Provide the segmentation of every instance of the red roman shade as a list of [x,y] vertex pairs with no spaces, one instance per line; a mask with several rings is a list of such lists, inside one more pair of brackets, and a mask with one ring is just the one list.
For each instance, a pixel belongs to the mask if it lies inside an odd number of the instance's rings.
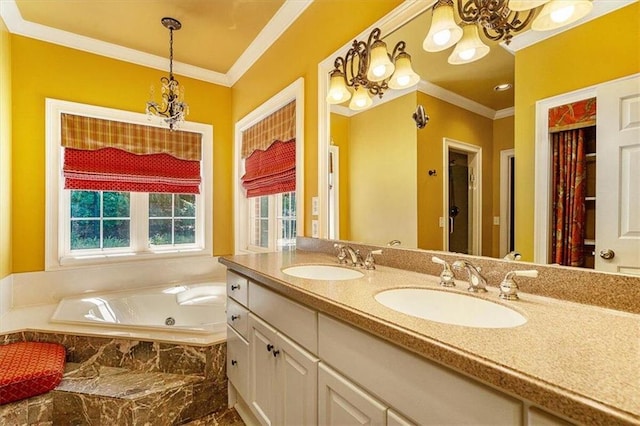
[[245,161],[245,166],[246,172],[242,179],[242,184],[247,192],[247,198],[274,194],[292,191],[296,189],[296,143],[294,139],[286,142],[278,141],[273,143],[270,147],[265,150],[255,150]]
[[154,127],[67,114],[62,114],[62,145],[65,149],[64,154],[63,174],[65,179],[65,189],[145,192],[166,193],[198,193],[201,180],[200,162],[201,154],[201,134],[192,132],[176,131]]
[[241,154],[245,161],[245,173],[241,179],[247,198],[294,191],[296,187],[296,102],[293,101],[283,107],[243,132]]

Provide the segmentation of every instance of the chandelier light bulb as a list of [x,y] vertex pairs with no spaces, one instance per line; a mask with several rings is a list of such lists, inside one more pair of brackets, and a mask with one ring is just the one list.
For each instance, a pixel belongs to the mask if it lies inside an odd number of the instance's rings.
[[454,50],[448,59],[448,63],[455,65],[469,63],[481,59],[489,53],[490,48],[480,39],[477,26],[473,24],[463,26],[463,37],[457,44]]
[[411,62],[411,56],[404,51],[397,56],[395,63],[395,71],[388,83],[389,87],[393,89],[404,89],[416,85],[420,80],[420,76],[413,70]]
[[593,9],[593,4],[591,0],[552,0],[545,4],[539,14],[532,22],[531,28],[536,31],[546,31],[556,29],[574,22],[587,15]]
[[339,104],[344,102],[351,98],[351,94],[347,88],[345,82],[344,78],[344,74],[340,71],[336,69],[330,73],[330,85],[328,94],[326,100],[330,104]]
[[355,91],[353,95],[350,103],[349,108],[356,111],[363,110],[370,107],[373,102],[366,88],[362,87],[363,86],[358,86]]
[[423,50],[430,52],[436,52],[444,50],[452,46],[460,40],[463,34],[462,29],[454,22],[454,15],[453,2],[450,0],[440,0],[434,5],[431,25],[428,33],[423,42]]
[[376,82],[382,81],[388,78],[393,74],[395,67],[391,61],[388,54],[386,45],[382,40],[376,40],[373,44],[371,48],[369,68],[367,75],[368,80]]
[[575,10],[575,6],[570,4],[560,9],[558,9],[550,13],[550,17],[553,22],[562,24],[568,20],[573,14]]

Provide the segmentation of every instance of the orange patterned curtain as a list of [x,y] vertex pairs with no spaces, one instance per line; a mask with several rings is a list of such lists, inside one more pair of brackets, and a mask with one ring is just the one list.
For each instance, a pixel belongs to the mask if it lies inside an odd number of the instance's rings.
[[584,266],[584,245],[585,233],[584,224],[586,219],[585,206],[586,184],[586,161],[583,129],[576,129],[552,133],[553,165],[553,223],[552,246],[552,262],[568,266]]
[[590,98],[569,104],[563,105],[550,109],[548,113],[549,123],[549,129],[551,133],[596,125],[596,98]]
[[266,151],[273,142],[278,141],[286,142],[296,138],[296,104],[295,100],[275,112],[243,132],[242,139],[241,158],[247,158],[256,150]]

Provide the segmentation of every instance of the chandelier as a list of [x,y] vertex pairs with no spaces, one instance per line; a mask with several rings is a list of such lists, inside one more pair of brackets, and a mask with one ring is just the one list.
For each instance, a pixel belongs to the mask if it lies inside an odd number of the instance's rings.
[[350,99],[349,108],[353,110],[362,110],[371,106],[373,102],[371,96],[377,96],[381,98],[387,89],[404,89],[416,85],[420,80],[420,76],[413,71],[411,63],[411,56],[405,51],[406,43],[400,40],[395,46],[391,54],[388,53],[386,43],[380,39],[381,29],[375,28],[369,36],[366,42],[354,40],[351,47],[344,57],[336,57],[334,64],[334,69],[329,73],[330,79],[330,86],[326,100],[330,104],[340,104]]
[[146,105],[146,113],[150,118],[155,116],[160,117],[168,124],[171,130],[176,129],[184,120],[189,113],[189,107],[184,101],[184,89],[174,77],[173,72],[173,31],[181,29],[181,24],[178,20],[168,17],[161,18],[162,25],[168,29],[170,34],[169,63],[169,77],[161,77],[161,101],[159,103],[154,100],[154,89],[152,85],[151,89],[150,98]]
[[531,22],[531,29],[538,31],[552,30],[572,23],[588,14],[593,6],[591,0],[465,0],[457,0],[457,14],[460,24],[455,23],[453,0],[439,0],[434,4],[431,26],[423,44],[424,51],[433,52],[441,51],[456,45],[448,60],[449,64],[464,64],[480,59],[489,53],[490,48],[479,38],[479,27],[485,36],[488,40],[510,42],[513,34],[525,29]]

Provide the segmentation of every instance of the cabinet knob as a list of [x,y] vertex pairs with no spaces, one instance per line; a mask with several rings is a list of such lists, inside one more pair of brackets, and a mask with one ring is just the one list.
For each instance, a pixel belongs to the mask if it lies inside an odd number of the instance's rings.
[[239,363],[237,361],[232,359],[231,361],[231,365],[234,366],[235,366]]
[[231,321],[234,321],[240,318],[240,315],[232,315],[231,317]]
[[231,284],[231,289],[232,291],[237,290],[241,289],[240,288],[240,285],[239,284],[235,285],[236,284],[232,285]]
[[615,253],[613,250],[609,249],[604,249],[599,252],[600,257],[606,260],[609,260],[614,258],[615,257]]
[[273,350],[274,346],[271,344],[267,344],[267,351],[270,352]]
[[274,350],[272,353],[274,357],[277,357],[279,355],[280,351],[278,350]]

